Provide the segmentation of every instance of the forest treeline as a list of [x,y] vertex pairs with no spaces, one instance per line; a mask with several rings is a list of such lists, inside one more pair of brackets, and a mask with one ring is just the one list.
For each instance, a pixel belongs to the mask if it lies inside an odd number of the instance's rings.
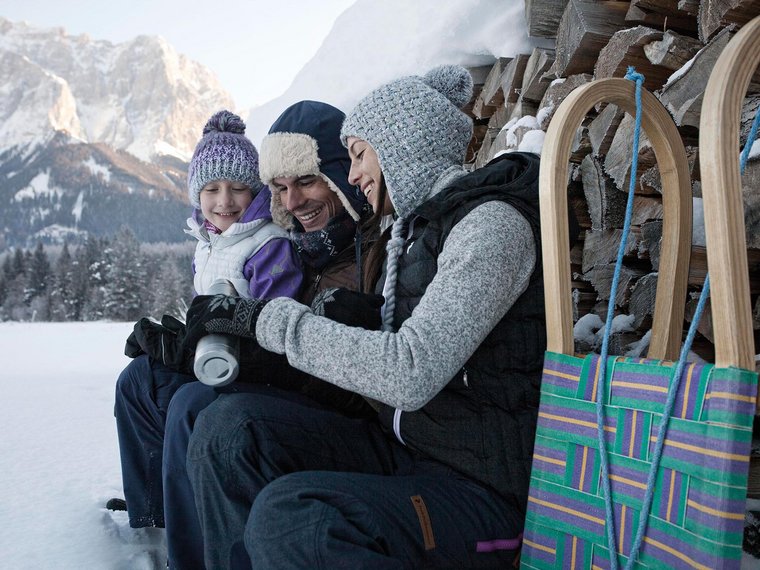
[[191,268],[194,240],[178,244],[141,244],[128,227],[124,226],[110,237],[89,237],[77,245],[46,246],[41,243],[30,249],[15,248],[0,255],[0,321],[91,321],[96,320],[133,321],[145,316],[159,317],[164,314],[181,315],[192,297]]

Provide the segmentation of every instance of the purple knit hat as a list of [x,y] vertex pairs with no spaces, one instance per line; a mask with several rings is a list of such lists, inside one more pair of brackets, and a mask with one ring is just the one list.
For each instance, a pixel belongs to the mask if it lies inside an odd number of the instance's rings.
[[195,149],[188,170],[188,189],[190,202],[196,208],[200,208],[199,195],[203,187],[211,181],[224,179],[244,183],[250,187],[254,195],[263,187],[259,174],[259,155],[253,143],[244,135],[246,126],[240,117],[226,110],[223,110],[214,114],[204,126],[203,135]]

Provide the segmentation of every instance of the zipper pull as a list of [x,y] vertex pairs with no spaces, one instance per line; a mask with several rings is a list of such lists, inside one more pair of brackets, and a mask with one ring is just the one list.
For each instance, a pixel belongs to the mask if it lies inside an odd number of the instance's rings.
[[463,382],[465,386],[469,388],[468,378],[468,374],[466,368],[463,368]]

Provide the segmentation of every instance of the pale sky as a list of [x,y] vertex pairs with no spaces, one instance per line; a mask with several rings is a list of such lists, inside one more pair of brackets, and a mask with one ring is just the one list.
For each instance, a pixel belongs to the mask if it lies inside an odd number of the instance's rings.
[[242,109],[265,103],[283,93],[304,64],[313,56],[332,27],[335,19],[356,0],[148,0],[1,0],[0,15],[12,21],[26,21],[31,25],[45,28],[64,27],[69,35],[87,34],[94,39],[120,43],[141,35],[162,35],[180,52],[210,68],[233,97],[237,108]]

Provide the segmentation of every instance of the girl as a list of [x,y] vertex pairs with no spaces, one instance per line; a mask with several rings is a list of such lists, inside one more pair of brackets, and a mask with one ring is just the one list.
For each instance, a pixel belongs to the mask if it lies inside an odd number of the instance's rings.
[[[216,279],[226,279],[233,284],[240,298],[296,297],[300,292],[303,279],[300,262],[290,242],[286,230],[273,223],[269,209],[270,193],[260,180],[258,151],[244,134],[246,126],[238,116],[228,111],[220,111],[209,119],[192,157],[188,171],[188,194],[194,210],[186,232],[198,239],[193,264],[195,293],[202,295]],[[175,333],[145,318],[136,324],[132,355],[138,354],[122,372],[116,383],[115,410],[125,499],[131,528],[166,526],[171,567],[180,566],[183,555],[192,560],[201,540],[192,533],[196,527],[194,506],[175,498],[191,492],[175,485],[170,496],[165,498],[162,478],[170,477],[183,483],[187,477],[166,467],[164,449],[167,408],[180,386],[196,380],[192,373],[192,351],[183,351]],[[212,388],[198,384],[195,413],[218,395]],[[111,499],[109,506],[123,505],[123,501]]]

